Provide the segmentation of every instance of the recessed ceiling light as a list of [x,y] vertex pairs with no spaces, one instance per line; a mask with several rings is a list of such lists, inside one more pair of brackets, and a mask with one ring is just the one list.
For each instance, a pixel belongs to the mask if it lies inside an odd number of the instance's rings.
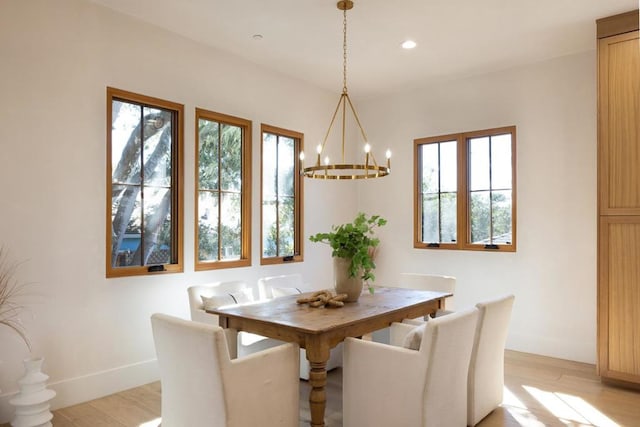
[[260,34],[255,34],[251,37],[255,40],[262,40],[263,38],[264,37]]
[[417,45],[415,41],[411,40],[407,40],[403,42],[402,43],[401,45],[403,49],[412,49],[416,47]]

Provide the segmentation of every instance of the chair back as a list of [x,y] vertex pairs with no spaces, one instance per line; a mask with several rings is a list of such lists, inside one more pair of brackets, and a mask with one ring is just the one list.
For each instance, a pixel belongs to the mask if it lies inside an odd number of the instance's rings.
[[514,299],[514,295],[508,295],[476,304],[479,314],[473,349],[470,362],[468,380],[468,407],[467,412],[468,418],[467,422],[470,427],[475,425],[502,403],[504,382],[504,351]]
[[221,365],[226,360],[229,364],[229,359],[225,335],[221,327],[185,320],[162,314],[153,314],[151,320],[153,335],[159,367],[162,390],[161,401],[163,427],[176,427],[206,425],[218,425],[222,426],[227,425],[224,388],[222,382]]
[[273,290],[274,288],[291,289],[302,289],[303,285],[302,275],[298,274],[290,274],[286,275],[283,275],[264,277],[258,280],[259,299],[270,299],[274,298]]
[[[202,296],[209,297],[226,294],[227,293],[234,293],[242,290],[248,288],[247,283],[243,281],[229,281],[225,282],[215,282],[207,284],[190,286],[187,290],[188,292],[191,317],[191,320],[203,321],[202,311],[204,308]],[[217,316],[210,316],[212,321],[206,321],[206,323],[218,324]]]
[[427,322],[419,352],[425,355],[427,362],[426,375],[423,391],[423,425],[456,426],[464,426],[466,422],[467,390],[467,377],[478,316],[478,310],[473,308],[436,318]]
[[[397,286],[397,287],[442,292],[454,293],[456,285],[456,278],[452,276],[415,273],[401,273]],[[447,310],[454,310],[454,297],[450,297],[446,299],[446,306]]]

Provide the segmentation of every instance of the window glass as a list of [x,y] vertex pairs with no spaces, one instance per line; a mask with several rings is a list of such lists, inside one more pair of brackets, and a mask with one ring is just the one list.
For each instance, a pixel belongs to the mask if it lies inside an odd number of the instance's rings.
[[146,274],[150,272],[148,266],[163,265],[163,267],[152,271],[182,271],[182,258],[180,216],[181,190],[180,183],[180,154],[182,143],[180,125],[183,109],[182,105],[156,99],[112,88],[107,88],[109,129],[107,140],[109,154],[108,171],[110,183],[107,192],[110,215],[107,226],[107,277]]
[[486,190],[490,189],[490,154],[489,137],[483,137],[481,138],[472,138],[468,140],[469,153],[470,191]]
[[491,171],[492,189],[510,189],[512,185],[511,154],[511,134],[505,134],[503,135],[497,135],[491,138]]
[[198,208],[198,260],[203,261],[219,259],[220,257],[219,251],[218,232],[219,217],[218,200],[217,194],[206,191],[199,191]]
[[470,162],[470,171],[471,207],[470,211],[471,231],[471,242],[475,244],[511,244],[511,225],[512,219],[511,210],[511,134],[503,134],[468,139]]
[[421,175],[419,179],[422,188],[421,201],[421,227],[422,233],[421,242],[430,244],[437,243],[448,243],[457,241],[457,220],[456,216],[457,196],[457,142],[455,141],[436,142],[421,144],[419,151],[420,155],[419,162],[423,165],[420,169]]
[[298,154],[302,149],[302,134],[262,124],[262,149],[261,153],[262,187],[261,219],[262,229],[262,242],[261,263],[266,264],[302,260],[301,226],[302,220],[302,182],[299,167]]
[[444,143],[438,144],[440,149],[440,192],[457,192],[457,154],[456,140]]
[[198,214],[196,232],[197,270],[234,267],[250,265],[250,189],[248,184],[250,157],[250,134],[251,122],[246,120],[196,108],[197,138],[197,189],[196,202]]

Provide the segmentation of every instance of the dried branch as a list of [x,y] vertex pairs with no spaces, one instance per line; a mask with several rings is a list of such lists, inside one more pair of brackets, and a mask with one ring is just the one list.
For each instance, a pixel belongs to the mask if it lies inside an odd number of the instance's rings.
[[22,297],[26,296],[26,291],[29,284],[18,282],[15,278],[15,274],[19,264],[10,262],[8,258],[7,252],[4,248],[0,247],[0,324],[8,327],[16,332],[22,339],[31,352],[31,345],[23,325],[20,320],[19,315],[25,308],[19,301]]

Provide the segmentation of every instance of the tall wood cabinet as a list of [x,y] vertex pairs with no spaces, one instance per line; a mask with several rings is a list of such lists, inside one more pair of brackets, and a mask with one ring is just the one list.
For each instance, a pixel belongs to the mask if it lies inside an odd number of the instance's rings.
[[640,386],[640,44],[638,28],[638,11],[597,20],[598,46],[598,278],[598,370],[601,377],[606,380]]

